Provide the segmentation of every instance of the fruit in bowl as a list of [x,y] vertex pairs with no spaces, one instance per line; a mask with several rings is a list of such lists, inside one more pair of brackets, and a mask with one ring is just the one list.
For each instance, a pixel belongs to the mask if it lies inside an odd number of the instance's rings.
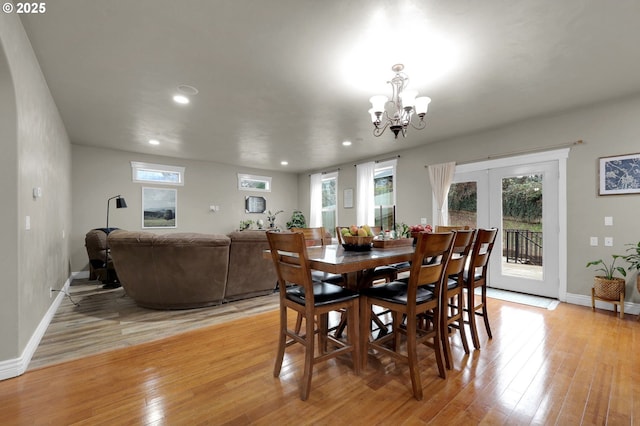
[[428,232],[432,232],[432,228],[431,225],[413,225],[409,227],[410,231],[410,232],[414,233],[415,232],[421,232],[425,231]]
[[417,239],[418,235],[418,233],[423,232],[425,231],[430,233],[433,232],[431,225],[414,225],[409,227],[410,233],[412,238],[413,236],[414,240],[414,244]]
[[352,224],[350,227],[341,229],[341,236],[344,243],[343,246],[346,249],[366,249],[370,247],[374,237],[370,228],[367,224],[360,227]]

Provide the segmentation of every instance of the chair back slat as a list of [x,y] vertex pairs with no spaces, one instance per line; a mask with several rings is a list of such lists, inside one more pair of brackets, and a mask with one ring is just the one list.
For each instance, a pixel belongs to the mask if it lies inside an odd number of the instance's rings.
[[447,265],[447,270],[446,275],[449,276],[461,274],[464,270],[474,240],[475,230],[457,230],[455,234],[452,251],[452,255]]
[[480,229],[478,230],[471,257],[470,267],[474,270],[478,268],[487,268],[489,257],[494,245],[498,230],[495,228],[491,229]]
[[313,306],[313,287],[311,275],[304,236],[302,232],[276,232],[268,231],[267,237],[278,278],[281,297],[286,297],[286,288],[288,284],[293,284],[301,286],[305,289],[306,300]]
[[318,246],[327,244],[327,239],[326,232],[324,227],[306,228],[299,228],[293,227],[290,232],[299,232],[303,233],[306,246]]
[[436,233],[450,232],[460,230],[470,230],[469,226],[461,226],[463,225],[457,226],[451,225],[447,226],[443,225],[436,225],[435,230]]
[[454,239],[454,233],[432,233],[422,232],[418,234],[408,285],[408,300],[415,299],[417,286],[431,284],[435,284],[435,292],[436,298],[441,293],[447,264],[450,258]]

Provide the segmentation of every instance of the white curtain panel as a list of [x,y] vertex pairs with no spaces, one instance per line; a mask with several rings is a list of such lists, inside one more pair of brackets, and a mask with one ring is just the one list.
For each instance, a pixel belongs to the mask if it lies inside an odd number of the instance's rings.
[[455,173],[455,162],[432,165],[428,166],[429,176],[433,194],[435,199],[438,213],[437,221],[434,225],[446,225],[443,212],[445,200],[454,177]]
[[369,162],[366,163],[356,165],[357,171],[357,208],[356,212],[357,218],[357,225],[361,226],[366,224],[371,226],[375,226],[374,187],[374,180],[375,162]]
[[310,175],[310,213],[308,227],[322,227],[322,173],[317,173]]

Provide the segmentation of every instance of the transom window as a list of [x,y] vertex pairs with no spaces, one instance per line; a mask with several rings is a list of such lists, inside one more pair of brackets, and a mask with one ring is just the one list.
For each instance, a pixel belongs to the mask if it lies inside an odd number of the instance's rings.
[[185,168],[180,166],[174,166],[139,162],[138,162],[131,162],[132,172],[132,178],[133,182],[152,183],[183,186],[184,184],[184,176]]
[[271,183],[272,179],[271,177],[261,176],[246,174],[242,174],[238,173],[238,190],[254,191],[258,191],[271,192]]

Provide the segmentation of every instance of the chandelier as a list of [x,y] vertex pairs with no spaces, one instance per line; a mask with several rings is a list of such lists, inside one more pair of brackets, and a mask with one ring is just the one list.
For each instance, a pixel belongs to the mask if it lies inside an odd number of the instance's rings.
[[[388,82],[392,87],[392,98],[389,100],[388,96],[380,95],[372,96],[370,100],[372,107],[369,111],[374,126],[373,135],[379,137],[389,127],[397,139],[399,132],[405,138],[409,125],[418,130],[423,129],[427,126],[424,118],[428,110],[428,106],[431,101],[429,97],[415,97],[419,94],[414,90],[405,90],[409,82],[408,76],[402,72],[404,68],[404,64],[397,64],[392,67],[392,71],[396,73],[394,77]],[[416,114],[419,120],[412,119]]]

